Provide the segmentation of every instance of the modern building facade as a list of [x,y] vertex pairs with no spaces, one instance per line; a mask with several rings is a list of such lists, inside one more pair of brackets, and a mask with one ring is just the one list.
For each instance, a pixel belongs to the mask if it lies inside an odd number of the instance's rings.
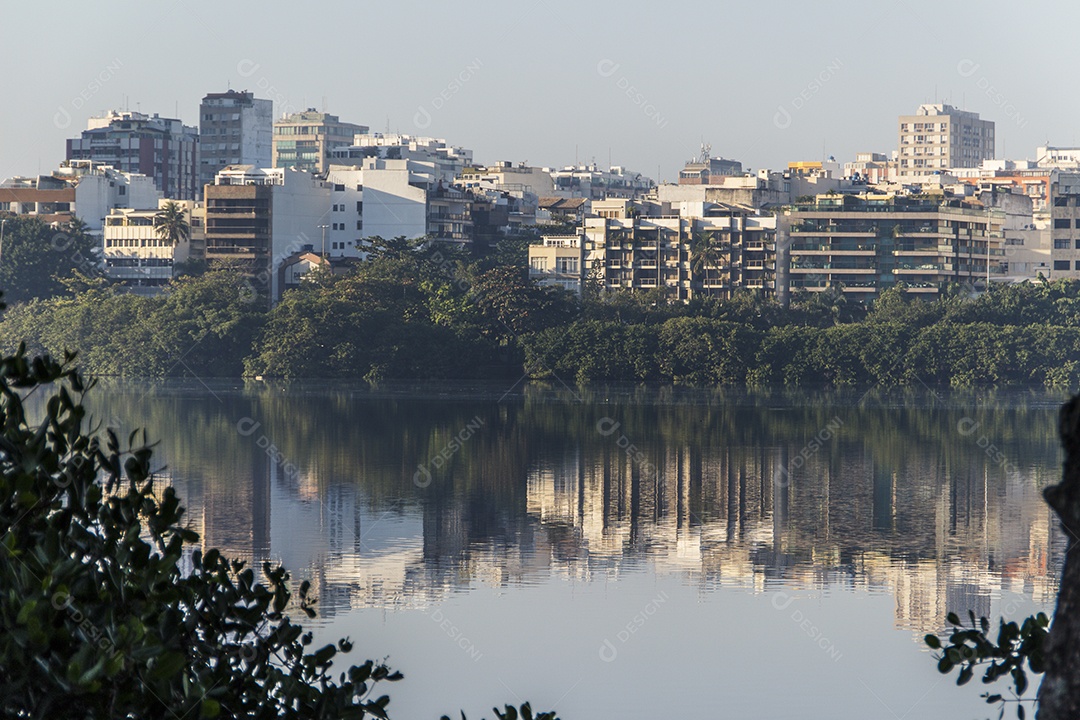
[[980,203],[942,197],[934,199],[884,195],[875,196],[819,195],[812,202],[796,205],[786,210],[780,220],[777,242],[781,265],[781,298],[800,290],[819,292],[829,287],[839,287],[857,299],[868,300],[903,281],[911,293],[940,294],[948,283],[982,284],[1004,278],[1002,226],[1003,214]]
[[226,92],[206,94],[200,105],[200,187],[213,183],[217,172],[230,165],[251,165],[255,167],[271,167],[272,157],[272,138],[273,104],[271,100],[255,98],[252,92],[230,90]]
[[993,121],[982,120],[977,113],[957,109],[948,104],[922,104],[915,114],[900,116],[898,122],[899,151],[898,156],[898,174],[907,178],[917,178],[941,173],[950,168],[976,168],[985,160],[993,159],[995,155],[995,125]]
[[273,169],[236,166],[223,169],[216,177],[214,185],[206,186],[206,260],[233,261],[248,276],[256,292],[270,302],[278,300],[281,292],[278,269],[285,259],[307,246],[316,247],[329,216],[332,186],[311,173],[287,169]]
[[172,279],[175,264],[192,259],[203,259],[205,252],[205,235],[199,212],[194,201],[177,201],[183,210],[190,234],[189,238],[175,246],[158,236],[154,222],[161,209],[170,200],[161,200],[158,208],[152,209],[116,208],[106,217],[103,235],[103,256],[106,275],[109,279],[129,286],[139,292],[150,293],[158,291]]
[[325,172],[329,165],[331,149],[352,145],[355,135],[368,133],[368,126],[343,122],[336,116],[309,108],[308,110],[287,115],[273,123],[273,151],[272,166],[276,168],[290,168],[318,173]]
[[139,173],[150,177],[164,196],[175,199],[194,200],[200,196],[199,173],[199,134],[195,127],[185,125],[179,120],[128,111],[112,111],[101,117],[88,119],[87,129],[79,137],[67,141],[66,160],[90,160],[103,165],[108,165],[122,172]]

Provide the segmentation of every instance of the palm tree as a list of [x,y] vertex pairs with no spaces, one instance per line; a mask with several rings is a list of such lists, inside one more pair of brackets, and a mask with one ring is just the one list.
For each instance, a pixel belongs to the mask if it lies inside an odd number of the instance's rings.
[[728,248],[727,244],[722,240],[720,234],[715,232],[705,232],[695,236],[691,248],[691,271],[693,275],[698,275],[703,273],[707,282],[710,268],[715,268],[719,266],[726,255]]
[[185,211],[179,204],[173,201],[167,201],[154,218],[154,228],[159,238],[174,246],[189,239],[190,235],[190,227],[185,217]]

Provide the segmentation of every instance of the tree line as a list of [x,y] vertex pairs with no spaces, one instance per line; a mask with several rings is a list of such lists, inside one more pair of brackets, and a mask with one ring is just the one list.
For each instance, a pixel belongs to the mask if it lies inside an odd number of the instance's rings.
[[503,240],[482,258],[450,246],[372,237],[369,258],[345,275],[317,269],[270,310],[236,268],[223,264],[176,278],[161,296],[144,297],[110,284],[94,270],[92,244],[80,227],[70,227],[59,233],[36,221],[9,220],[0,269],[15,302],[0,319],[0,350],[11,353],[24,340],[33,352],[79,351],[81,367],[94,375],[305,378],[426,379],[553,378],[569,383],[656,382],[707,385],[941,385],[948,386],[1011,385],[1073,386],[1080,380],[1080,281],[1061,281],[996,286],[982,295],[957,285],[930,301],[897,285],[869,305],[850,298],[841,288],[796,293],[786,305],[749,290],[726,299],[698,298],[688,303],[675,301],[662,291],[609,291],[590,278],[581,297],[531,282],[527,272],[528,232]]

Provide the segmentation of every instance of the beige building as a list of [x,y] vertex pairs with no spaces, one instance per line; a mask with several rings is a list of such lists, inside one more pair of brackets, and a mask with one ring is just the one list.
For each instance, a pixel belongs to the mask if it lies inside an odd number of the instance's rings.
[[324,172],[329,164],[328,160],[332,149],[351,145],[355,135],[368,133],[368,127],[340,121],[337,116],[310,109],[291,114],[273,123],[273,168],[290,168],[312,172]]
[[906,178],[919,178],[943,172],[950,168],[976,168],[985,160],[993,159],[995,154],[995,125],[993,121],[981,120],[977,113],[960,110],[946,104],[922,104],[914,115],[900,116],[898,122],[899,151],[898,156],[898,174]]
[[[687,300],[700,296],[727,298],[741,289],[762,290],[767,296],[776,292],[776,216],[754,214],[752,210],[690,203],[680,207],[678,214],[648,215],[641,213],[641,205],[626,199],[593,202],[594,215],[585,220],[586,254],[585,276],[593,275],[608,289],[665,289],[674,299]],[[694,261],[703,242],[711,242],[714,247],[702,264]]]
[[570,236],[544,236],[542,245],[530,245],[529,250],[530,277],[541,285],[556,286],[580,295],[585,279],[584,271],[585,265],[585,245],[583,236],[574,235]]
[[157,209],[138,209],[114,208],[106,218],[103,231],[103,254],[106,275],[112,280],[148,292],[153,292],[165,285],[172,279],[175,264],[193,259],[201,259],[205,257],[204,208],[191,201],[174,201],[183,209],[190,233],[189,239],[175,246],[159,237],[154,224],[154,219],[169,200],[162,199]]

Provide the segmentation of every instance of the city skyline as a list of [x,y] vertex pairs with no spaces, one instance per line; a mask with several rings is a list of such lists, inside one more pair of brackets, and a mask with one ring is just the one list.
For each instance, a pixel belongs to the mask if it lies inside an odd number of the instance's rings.
[[[558,168],[576,162],[620,165],[669,182],[703,142],[712,145],[714,155],[740,160],[745,168],[779,168],[794,160],[854,159],[854,153],[895,151],[895,120],[925,102],[947,102],[997,123],[997,158],[1032,159],[1039,144],[1070,145],[1080,141],[1068,118],[1078,109],[1031,68],[1067,65],[1074,50],[1050,42],[1025,49],[1023,64],[1004,51],[1018,27],[1034,27],[1049,15],[1038,6],[991,6],[977,15],[959,7],[899,2],[868,7],[849,3],[785,10],[778,21],[775,8],[684,3],[672,10],[642,3],[583,7],[545,0],[508,7],[490,4],[464,10],[408,3],[382,7],[323,5],[311,17],[356,29],[357,41],[296,42],[281,39],[283,9],[269,3],[254,11],[199,2],[178,4],[171,13],[123,2],[68,9],[64,16],[47,18],[30,5],[11,9],[0,36],[12,57],[31,58],[36,73],[50,82],[17,85],[13,73],[5,76],[5,96],[24,111],[4,114],[3,132],[18,141],[0,145],[0,175],[48,173],[64,156],[64,141],[84,129],[87,119],[114,108],[156,113],[197,125],[199,101],[208,93],[245,89],[274,102],[274,118],[313,107],[377,130],[436,136],[472,149],[481,163],[508,160]],[[40,53],[42,44],[66,37],[114,39],[110,42],[78,42],[75,53]],[[1080,11],[1054,7],[1055,23]],[[170,33],[152,32],[167,21]]]

